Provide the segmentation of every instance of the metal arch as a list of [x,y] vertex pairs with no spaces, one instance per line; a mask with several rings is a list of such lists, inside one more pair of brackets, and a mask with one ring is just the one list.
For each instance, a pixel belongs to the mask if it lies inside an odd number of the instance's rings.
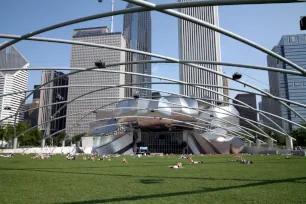
[[[63,129],[58,131],[47,136],[45,139],[49,139],[48,138],[53,136],[57,134],[66,130],[66,128]],[[124,122],[124,123],[111,124],[109,125],[101,126],[100,128],[104,127],[111,126],[119,124],[129,124],[128,122]],[[211,130],[211,132],[216,133],[217,133],[226,137],[227,137],[227,135],[221,134],[215,131]],[[194,129],[201,130],[203,129],[197,128],[194,127]],[[86,134],[90,132],[90,130],[87,132],[82,132]],[[62,142],[64,142],[67,138],[66,136]],[[180,125],[178,126],[184,127],[186,126]],[[249,141],[250,141],[249,139],[245,138],[243,139],[245,139]],[[84,124],[86,124],[85,122]]]
[[[116,86],[104,88],[95,90],[88,92],[85,93],[79,96],[74,98],[74,99],[71,100],[73,101],[68,102],[60,108],[54,113],[52,117],[56,116],[57,114],[58,113],[65,107],[70,103],[77,99],[89,94],[94,93],[98,91],[101,91],[106,90],[110,88],[124,87],[128,87],[125,85],[116,85]],[[248,122],[248,121],[244,120],[254,127],[263,133],[266,134],[265,132],[253,124]],[[204,101],[198,99],[196,100],[200,101],[204,103],[208,103],[205,101]],[[286,132],[283,130],[284,133],[288,136]],[[140,83],[143,84],[149,84],[147,83]],[[137,85],[135,84],[130,84],[133,85]],[[119,73],[123,73],[125,72],[121,72]],[[171,81],[175,81],[177,80],[173,80]],[[177,83],[181,83],[183,82],[179,82]],[[266,115],[261,114],[264,116]],[[269,119],[268,117],[265,118]],[[139,86],[138,89],[140,89]],[[276,124],[275,124],[276,126],[278,125]],[[149,89],[152,90],[154,89]],[[246,105],[248,106],[247,103]],[[134,72],[133,74],[135,74]],[[134,86],[133,88],[135,88]],[[209,91],[211,91],[210,89]],[[239,115],[238,117],[240,117]],[[273,122],[272,120],[271,122]]]
[[[88,92],[77,97],[73,99],[69,103],[73,102],[75,100],[84,96],[95,92],[105,90],[110,88],[108,88],[104,88],[96,90],[89,92]],[[138,89],[149,90],[159,91],[165,93],[174,94],[180,96],[185,96],[185,95],[173,93],[160,90],[150,89],[143,88],[139,87],[136,87]],[[252,126],[259,130],[261,132],[265,134],[269,137],[266,133],[259,128],[253,124],[249,122],[249,121],[242,117],[237,115],[237,117],[238,117],[244,120]],[[52,117],[56,116],[57,113],[63,108],[69,104],[67,103],[59,109]],[[215,106],[215,105],[202,100],[197,99],[195,100],[200,101],[207,104]],[[125,85],[116,85],[118,86],[109,87],[111,88],[122,87],[129,87]],[[271,129],[271,127],[267,126],[263,124],[261,124],[261,125]],[[284,134],[288,136],[286,132]],[[217,108],[219,108],[223,110],[223,109],[219,107]],[[229,111],[225,110],[224,111],[228,112]],[[143,83],[141,84],[145,84],[147,83]],[[135,88],[135,87],[131,87],[131,88]],[[190,97],[188,97],[187,95],[188,98],[192,98]],[[272,128],[274,130],[274,131],[276,130]],[[104,71],[106,70],[101,70]],[[134,74],[136,73],[131,73]],[[257,111],[256,108],[255,110]],[[121,71],[120,73],[122,73]]]
[[[210,89],[209,91],[211,91]],[[104,71],[104,70],[103,69],[103,71]],[[135,74],[135,73],[134,72],[134,74]],[[219,94],[219,93],[218,92],[218,94]],[[227,97],[227,96],[226,95],[226,97]],[[256,109],[255,108],[255,110],[256,110]]]
[[[254,69],[278,72],[295,75],[304,76],[302,73],[295,71],[289,70],[273,67],[258,66],[246,64],[233,63],[227,62],[210,61],[194,60],[179,60],[181,64],[182,63],[188,63],[203,64],[207,64],[220,65],[237,67]],[[141,60],[143,61],[138,61],[119,63],[108,64],[107,67],[115,66],[133,64],[155,63],[175,63],[175,62],[164,60]],[[46,38],[36,37],[31,37],[24,40],[33,41],[51,42],[58,43],[62,43],[54,40],[61,40],[59,39]],[[0,38],[20,39],[21,36],[4,34],[0,34]],[[55,70],[46,68],[43,69],[39,68],[24,68],[23,70]],[[3,71],[12,71],[21,70],[20,68],[10,68],[6,69],[0,69]],[[71,69],[61,69],[64,70],[73,70]],[[79,42],[77,41],[72,41],[75,42]],[[92,46],[91,44],[90,47]]]
[[[67,44],[73,44],[90,46],[116,50],[130,52],[147,55],[153,57],[159,58],[178,63],[183,64],[207,71],[221,76],[230,79],[231,81],[232,77],[227,75],[205,67],[194,64],[186,63],[182,63],[177,59],[164,56],[137,50],[129,49],[125,48],[121,48],[113,46],[84,42],[75,41],[67,40],[54,39],[50,39],[46,41],[51,42],[55,42]],[[233,80],[233,81],[237,82],[254,89],[261,93],[265,94],[268,97],[273,98],[273,99],[282,101],[302,107],[306,108],[306,105],[293,101],[278,97],[275,96],[260,89],[252,85],[247,83],[240,80]],[[73,69],[77,70],[81,70],[83,69],[73,68]],[[66,75],[62,75],[63,78]],[[48,39],[49,38],[42,38],[44,39]],[[74,73],[70,73],[68,74],[72,74]]]
[[[126,98],[114,97],[95,97],[97,98],[92,98],[78,99],[75,101],[84,100],[95,100],[101,98],[107,98],[124,99],[126,100],[133,99],[135,98],[130,98],[124,97]],[[27,110],[28,111],[23,111],[22,113],[41,108],[58,104],[66,103],[68,101],[62,101],[64,102],[59,102],[42,106]],[[258,132],[248,128],[240,126],[237,126],[237,128],[243,128],[240,130],[245,131],[242,129],[248,129],[246,130],[252,131],[258,134],[260,134]],[[221,119],[226,122],[231,124],[231,123],[224,119],[220,118],[218,118],[218,120],[222,120]],[[219,111],[205,110],[208,112],[217,112]],[[203,112],[202,109],[197,109],[198,111]],[[2,120],[6,119],[12,116],[14,115],[12,115],[8,117],[3,119]],[[234,104],[232,105],[237,105],[243,107],[245,106]],[[224,113],[222,114],[229,115],[231,114]],[[248,120],[251,122],[255,122],[256,121]],[[142,98],[142,100],[146,100],[144,99]],[[226,103],[228,102],[224,102],[222,103]],[[229,103],[227,104],[231,104],[233,103]],[[49,88],[51,88],[50,86]],[[56,88],[58,88],[57,86]],[[184,98],[186,98],[185,96]],[[166,103],[165,101],[164,103]],[[171,102],[170,104],[172,104]],[[301,127],[303,127],[302,125]]]
[[[44,123],[33,127],[25,131],[16,137],[22,136],[25,133],[39,126],[55,120],[60,119],[68,116],[66,115],[67,116],[63,116],[44,122]],[[235,126],[240,129],[240,128],[247,129],[250,131],[254,132],[258,134],[262,135],[261,133],[257,132],[257,131],[244,127],[237,125]],[[190,109],[194,109],[200,111],[200,112],[204,112],[203,109],[198,109],[189,107]],[[117,101],[110,103],[104,106],[106,106],[110,105],[114,103],[118,103],[120,101]],[[219,111],[205,110],[207,112],[217,112]],[[231,124],[233,124],[225,119],[222,119],[226,122]],[[269,129],[273,129],[271,130],[278,132],[282,134],[282,133],[272,128]],[[223,113],[222,111],[222,114],[228,115],[232,115],[233,114]],[[144,100],[150,100],[155,101],[152,99],[141,99]],[[74,114],[70,114],[70,115],[74,115],[79,113],[72,113]],[[90,113],[98,109],[95,109],[95,110],[88,112]],[[168,102],[164,102],[164,103],[168,103],[172,104],[172,103]],[[223,118],[218,118],[216,119],[220,120]],[[254,122],[256,121],[253,121],[249,120],[249,121]],[[262,136],[266,137],[268,137],[264,135]],[[102,107],[98,108],[101,109],[101,108]],[[267,127],[269,128],[268,125]],[[127,100],[129,100],[128,98]],[[242,131],[244,131],[243,129]]]
[[[155,10],[166,14],[172,16],[200,25],[225,35],[229,37],[237,40],[263,52],[278,59],[283,62],[291,66],[302,73],[302,74],[306,76],[306,71],[301,67],[287,59],[263,47],[249,40],[220,27],[214,25],[196,18],[182,13],[171,9],[164,9],[156,6],[156,4],[155,4],[141,0],[123,0],[125,1],[146,8],[154,9]],[[198,5],[194,2],[194,6]]]
[[[39,109],[50,106],[60,104],[65,103],[68,101],[63,101],[61,102],[53,103],[42,106],[41,106],[27,110],[21,112],[19,113],[23,113],[38,109]],[[288,120],[288,121],[284,118],[274,115],[268,112],[260,111],[262,110],[257,110],[258,112],[262,112],[266,114],[272,115],[273,117],[277,117],[286,121],[287,122],[291,123],[298,126],[302,128],[306,128],[305,127],[293,122]],[[38,90],[51,89],[67,87],[74,87],[74,85],[69,85],[71,86],[61,86],[53,87],[41,88]],[[261,94],[238,89],[226,88],[224,87],[225,89],[236,90],[243,92],[252,93],[252,94],[261,95]],[[92,98],[78,99],[75,101],[88,100],[93,100],[105,98],[105,97],[95,97],[97,98]],[[237,106],[244,107],[243,105],[235,104],[223,101],[217,100],[212,100],[215,101],[219,101],[223,103]],[[154,82],[151,84],[169,84],[166,82]],[[0,120],[0,122],[9,118],[13,117],[15,115],[11,115],[7,117]],[[91,85],[96,87],[100,86],[101,87],[106,87],[110,85]],[[115,97],[106,97],[107,98],[122,99],[126,99],[126,96],[125,98]],[[192,97],[194,98],[192,99],[202,99],[200,98]],[[12,95],[17,92],[13,92],[15,93],[11,93],[8,95]],[[168,83],[171,84],[177,84],[175,83]],[[199,84],[192,84],[195,85],[201,85]],[[75,85],[78,86],[84,86],[82,85]],[[207,86],[212,86],[210,85],[204,85]],[[211,100],[213,99],[208,99]]]
[[[65,26],[94,19],[112,16],[129,13],[139,12],[153,10],[157,10],[168,13],[170,11],[175,13],[175,11],[169,9],[174,8],[188,7],[215,5],[215,6],[220,5],[233,5],[257,3],[257,4],[268,3],[268,2],[273,3],[281,3],[300,2],[305,0],[294,0],[290,1],[286,0],[266,0],[268,1],[256,0],[243,1],[235,0],[224,1],[211,0],[210,2],[200,1],[193,3],[193,5],[189,2],[172,4],[164,5],[157,5],[147,2],[140,1],[134,0],[130,0],[127,2],[131,2],[137,5],[145,7],[152,7],[150,8],[132,8],[109,12],[102,14],[93,15],[64,22],[40,29],[30,33],[21,36],[21,38],[19,39],[12,40],[1,45],[0,46],[0,50],[1,50],[22,40],[31,37],[35,35]],[[209,26],[216,31],[224,34],[232,38],[236,39],[240,41],[275,57],[289,65],[293,66],[295,68],[305,75],[306,75],[306,71],[292,62],[261,46],[226,30],[208,23],[205,25]],[[166,8],[168,10],[162,10]]]
[[[193,85],[207,86],[220,88],[225,89],[235,90],[247,93],[250,93],[262,96],[266,96],[264,94],[256,93],[243,90],[239,89],[229,88],[221,86],[210,85],[192,84]],[[285,103],[281,101],[279,101],[280,103],[289,109],[294,113],[302,120],[305,122],[306,122],[306,120],[297,112],[292,108]],[[0,95],[0,97],[3,96],[11,95],[20,93],[33,92],[38,89],[35,89],[28,91],[14,92]],[[0,122],[7,119],[11,118],[13,116],[9,116],[5,118],[1,120],[0,121]],[[42,90],[52,88],[52,87],[39,88],[38,86],[39,89],[40,90]],[[56,87],[59,88],[64,87],[66,86],[62,86],[60,87]],[[272,115],[271,114],[267,112],[264,113]],[[53,80],[55,80],[61,77],[61,76],[57,78]],[[299,126],[303,128],[305,127],[301,126]],[[282,117],[279,118],[282,119]],[[69,69],[72,70],[74,69]],[[120,64],[122,64],[121,62]],[[236,103],[235,105],[237,105]]]
[[[261,124],[261,125],[265,126],[262,124]],[[261,128],[260,131],[262,131]],[[248,122],[248,121],[247,120],[247,122]],[[256,126],[256,128],[257,128],[257,127]],[[275,130],[274,129],[274,131],[275,131]]]
[[[109,118],[101,119],[92,121],[92,122],[97,121],[102,121],[117,118],[115,119],[122,118],[152,118],[152,119],[155,118],[159,118],[161,117],[153,116],[117,116],[119,117]],[[196,125],[192,123],[186,122],[182,122],[182,121],[169,118],[161,118],[163,119],[177,122],[194,126],[195,127],[199,127],[199,128],[207,130],[212,131],[218,134],[223,135],[222,133],[219,133],[215,131],[209,129],[198,125]],[[233,133],[234,134],[236,135],[238,133],[234,132],[236,131],[228,130],[228,128],[223,127],[219,127]],[[136,109],[139,110],[143,110],[148,108],[143,108],[145,109]],[[84,124],[89,123],[87,122],[83,123],[81,124]],[[177,112],[172,112],[177,114],[179,113]],[[103,126],[100,126],[96,128],[100,128]],[[207,122],[212,124],[212,123],[207,121]],[[154,109],[152,110],[156,110],[158,109]],[[255,137],[250,137],[253,138]],[[183,115],[185,115],[184,113]],[[199,119],[198,117],[197,119]],[[205,121],[204,119],[203,121]]]
[[[54,120],[57,120],[69,116],[67,115],[52,119],[43,123],[28,129],[20,134],[15,138],[17,138],[24,135],[24,134],[38,126],[43,125],[50,122]],[[228,128],[220,126],[212,122],[208,121],[205,120],[198,117],[194,117],[195,118],[201,121],[209,123],[213,125],[221,128],[233,133],[233,134],[237,134],[236,131],[230,130]],[[194,126],[198,126],[192,123],[187,122],[183,121],[166,118],[163,118],[163,119],[175,121],[185,124],[193,125]],[[145,116],[122,116],[118,117],[113,117],[116,118],[134,117],[138,118],[136,117],[156,118],[160,118],[161,117]],[[193,117],[191,116],[187,114],[184,114],[176,112],[172,112],[180,115],[184,115],[189,117]],[[102,121],[112,119],[114,118],[103,118],[105,119],[95,120],[96,121]],[[143,110],[148,109],[150,108],[145,108],[141,109],[136,109],[139,110]],[[121,108],[112,108],[115,109],[120,109],[125,108],[123,107]],[[85,122],[81,124],[86,124],[90,122]],[[254,138],[251,134],[249,137]],[[87,111],[85,111],[81,113],[87,113]],[[79,113],[75,113],[73,114],[69,114],[72,115],[77,114]],[[42,139],[46,139],[45,135]],[[90,113],[91,113],[95,110],[91,110]],[[263,136],[266,137],[266,136],[264,134]],[[203,126],[199,126],[200,127],[202,127]],[[267,137],[267,138],[271,138],[269,137]],[[153,109],[156,110],[158,109]],[[109,103],[108,105],[110,105]],[[130,108],[129,106],[128,108]],[[165,109],[164,111],[166,111]],[[91,122],[93,121],[89,121]],[[67,129],[66,127],[65,129]],[[205,129],[207,129],[206,127]],[[258,134],[260,134],[259,132]]]
[[[178,80],[175,80],[167,78],[150,75],[135,73],[118,71],[108,70],[99,70],[102,72],[106,72],[124,74],[137,75],[142,76],[146,76],[152,78],[157,78],[169,81],[175,82],[181,84],[193,86],[193,85],[188,84],[187,82],[183,82]],[[253,110],[257,111],[257,109],[255,109],[247,104],[242,102],[238,100],[223,94],[206,88],[198,86],[194,86],[197,88],[199,88],[210,92],[211,93],[215,93],[219,95],[224,96],[231,99],[236,101],[248,107]],[[70,102],[67,103],[61,107],[56,111],[52,117],[56,116],[61,110],[74,100],[82,97],[89,94],[94,93],[100,90],[105,90],[109,88],[104,88],[102,89],[94,90],[83,94],[75,98]],[[289,137],[285,130],[284,130],[272,120],[268,117],[261,113],[258,113],[263,116],[270,121],[277,127],[281,130]],[[263,133],[265,132],[261,130],[261,129],[254,125],[249,123],[251,125]],[[113,86],[116,87],[121,87],[125,85],[116,85],[118,86]],[[15,122],[17,117],[15,115]],[[14,130],[16,130],[15,126],[14,125]],[[204,102],[204,101],[199,100],[199,101]],[[147,84],[145,83],[140,83],[143,84]],[[130,85],[134,85],[136,84],[132,84]]]
[[[205,122],[220,128],[226,130],[230,132],[233,132],[233,134],[237,134],[236,131],[230,130],[228,128],[217,125],[209,121],[202,119],[198,117],[194,117],[195,118],[198,120]],[[205,129],[207,130],[209,129],[201,126],[195,125],[192,123],[187,122],[173,119],[165,117],[166,118],[161,118],[164,119],[169,120],[182,123],[191,125],[200,127]],[[177,112],[173,111],[170,111],[173,113],[189,117],[193,117],[192,116],[191,116],[187,114]],[[107,108],[110,109],[114,109],[112,110],[119,109],[130,109],[135,107],[120,107],[118,108]],[[147,110],[150,108],[136,108],[136,110]],[[126,116],[119,116],[117,117],[113,117],[115,118],[119,118],[123,117],[125,118]],[[140,116],[128,116],[126,117],[133,117],[137,118]],[[152,116],[149,116],[148,117],[159,118],[161,117]],[[95,121],[108,120],[106,119],[100,119],[99,120],[95,120]],[[168,112],[170,112],[166,110],[164,110],[162,111]],[[160,110],[158,109],[152,109],[155,110]],[[140,117],[142,117],[141,115]],[[112,119],[111,117],[110,119]]]
[[[54,120],[66,117],[67,116],[63,116],[56,118],[53,117],[55,116],[55,113],[52,117],[55,119],[52,119],[43,123],[39,125],[37,125],[25,131],[16,137],[23,136],[21,135],[41,125],[45,124]],[[135,87],[131,86],[132,87],[126,86],[124,87],[131,88],[140,89],[151,90],[158,91],[166,93],[171,94],[182,96],[185,96],[179,94],[168,92],[160,90],[148,89],[139,87]],[[251,121],[258,124],[259,124],[268,128],[276,132],[279,132],[280,134],[284,134],[283,133],[270,127],[263,124],[257,123],[259,122]],[[247,120],[247,121],[245,121],[254,126],[251,122],[248,122],[252,120],[248,120],[245,118],[244,118],[240,116],[236,115],[237,118],[238,117],[244,120]],[[268,135],[264,132],[261,129],[257,128],[258,129],[262,132],[269,138],[270,136]],[[203,102],[210,105],[214,105],[205,101],[201,101]],[[109,87],[112,88],[117,88],[115,87]],[[235,114],[230,113],[232,114],[230,115],[235,115]],[[218,107],[218,108],[223,109],[223,108]],[[225,110],[223,110],[227,112],[229,111]],[[191,97],[186,97],[189,98]],[[200,101],[202,100],[197,100]],[[223,114],[225,114],[224,112]],[[255,127],[257,127],[256,125]],[[260,134],[259,132],[258,134]]]
[[[265,96],[264,94],[256,93],[244,90],[232,88],[221,86],[201,84],[190,83],[188,84],[195,85],[204,86],[221,88],[224,89],[234,90],[242,92],[249,93],[261,96]],[[281,101],[279,101],[281,104],[285,106],[298,116],[302,120],[306,123],[306,120],[297,112],[292,108],[285,103]],[[33,92],[37,89],[35,89],[31,90],[18,92],[14,92],[0,95],[0,97],[3,96],[11,95],[16,94],[29,92]],[[39,90],[52,89],[54,88],[52,87],[47,87],[43,88],[39,88]],[[276,116],[277,117],[290,123],[292,121],[290,121],[278,116]],[[4,120],[8,119],[12,117],[12,115],[0,120],[0,122]],[[59,86],[56,88],[60,88],[67,87],[69,86]],[[36,108],[21,112],[22,113],[32,110],[36,109]],[[297,124],[293,123],[291,123],[303,128],[304,128],[304,126],[300,126]],[[263,113],[271,115],[269,112],[265,112]],[[108,85],[102,86],[104,85],[98,85],[101,86],[105,87]],[[237,104],[233,104],[237,106],[239,105]],[[272,114],[272,117],[273,115],[275,118],[275,115]],[[73,84],[72,86],[69,87],[73,87]],[[124,63],[119,63],[122,64]],[[58,78],[54,79],[55,80]],[[77,86],[79,85],[74,85]],[[86,85],[89,86],[91,85]],[[55,70],[54,68],[53,70]],[[174,84],[173,82],[172,84]],[[84,84],[83,86],[85,86]],[[260,110],[259,112],[261,112]]]
[[[274,72],[278,72],[286,74],[296,75],[299,76],[304,76],[300,72],[273,67],[260,66],[245,64],[234,63],[228,62],[213,61],[187,60],[179,60],[181,64],[182,63],[207,64],[218,65],[220,65],[233,67],[248,68],[258,70],[270,71]],[[152,64],[159,63],[167,63],[165,64],[177,63],[175,62],[163,60],[142,60],[140,61],[125,62],[119,63],[107,64],[107,67],[124,65],[135,64],[143,64],[148,63]],[[30,71],[47,70],[76,70],[72,68],[61,68],[59,67],[55,69],[56,68],[36,68],[30,67],[32,68],[22,68],[24,69],[18,68],[10,68],[0,69],[3,71],[9,71],[26,70]],[[28,38],[30,39],[25,39],[27,40],[31,40],[35,38]],[[0,34],[0,38],[4,35]]]
[[[117,103],[124,101],[130,100],[132,99],[124,99],[126,100],[117,101],[109,103],[105,105],[101,106],[97,108],[92,111],[89,112],[80,118],[75,124],[75,125],[71,127],[68,131],[72,130],[76,125],[80,125],[78,123],[89,115],[95,111],[103,109],[106,107],[111,105]],[[234,124],[231,122],[225,119],[221,118],[216,118],[219,120],[225,121],[225,122],[235,126],[243,131],[244,131],[241,127],[240,125]],[[189,109],[196,110],[203,113],[208,114],[205,112],[212,112],[214,111],[202,109],[197,108],[193,108],[188,106]],[[178,104],[176,103],[163,101],[163,103],[174,105],[179,105],[181,107],[185,107],[180,104]],[[142,100],[155,101],[159,102],[159,100],[149,99],[145,99],[141,98],[137,100]],[[245,131],[247,134],[249,133]],[[198,118],[197,116],[196,118]],[[264,137],[266,137],[265,135]]]

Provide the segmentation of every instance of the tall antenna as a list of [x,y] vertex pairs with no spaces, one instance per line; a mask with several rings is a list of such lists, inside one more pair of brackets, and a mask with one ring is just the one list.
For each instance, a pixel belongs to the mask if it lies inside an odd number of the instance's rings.
[[[115,17],[111,16],[111,32],[113,32],[113,30],[114,18]],[[114,9],[114,0],[112,0],[111,5],[111,10],[113,13]]]

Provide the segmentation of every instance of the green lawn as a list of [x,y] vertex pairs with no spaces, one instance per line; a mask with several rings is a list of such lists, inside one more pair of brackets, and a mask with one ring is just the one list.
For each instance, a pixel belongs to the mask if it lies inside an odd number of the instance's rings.
[[25,156],[17,156],[13,158],[0,158],[0,203],[52,203],[75,204],[108,203],[173,203],[177,204],[184,203],[220,203],[224,204],[231,203],[237,204],[244,203],[268,203],[275,204],[306,203],[306,157],[294,156],[287,160],[284,156],[246,156],[246,158],[254,161],[254,165],[245,165],[234,162],[227,162],[226,159],[233,156],[212,156],[194,157],[193,160],[201,160],[206,164],[194,165],[189,165],[187,160],[183,160],[184,168],[180,169],[168,169],[168,165],[175,164],[179,157],[173,156],[163,158],[155,157],[134,158],[126,155],[127,163],[120,163],[122,157],[108,161],[82,161],[80,156],[77,161],[66,161],[63,156],[56,156],[48,160],[31,160],[29,155]]

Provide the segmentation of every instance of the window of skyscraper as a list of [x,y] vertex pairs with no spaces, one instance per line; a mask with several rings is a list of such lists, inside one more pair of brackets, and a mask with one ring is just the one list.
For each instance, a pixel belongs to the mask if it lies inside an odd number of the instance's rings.
[[296,42],[296,36],[290,36],[289,38],[289,42]]

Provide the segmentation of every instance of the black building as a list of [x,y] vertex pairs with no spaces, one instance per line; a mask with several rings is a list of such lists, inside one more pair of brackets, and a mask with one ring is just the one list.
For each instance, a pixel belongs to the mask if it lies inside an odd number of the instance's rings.
[[[238,111],[241,117],[243,117],[257,122],[257,112],[253,110],[239,106],[239,105],[243,105],[234,100],[235,105],[236,103],[235,107]],[[256,109],[256,95],[254,94],[236,94],[238,95],[234,98],[236,99],[243,102]],[[253,129],[254,127],[245,121],[240,119],[240,125],[246,127],[251,128]]]
[[[52,121],[51,123],[44,123],[50,120],[55,113],[60,110],[54,118],[65,116],[68,108],[64,107],[61,111],[60,109],[65,105],[65,103],[55,104],[56,103],[67,101],[68,91],[68,87],[60,87],[59,86],[68,86],[68,77],[66,76],[53,81],[46,86],[49,87],[59,87],[59,88],[47,89],[42,89],[40,92],[40,106],[46,106],[39,110],[38,123],[41,124],[40,129],[46,132],[46,136],[47,135],[54,133],[58,131],[66,128],[66,118],[64,117],[60,119]],[[44,71],[42,74],[42,78],[41,82],[42,84],[53,79],[58,77],[64,75],[64,73],[55,71]],[[54,104],[50,106],[45,105]]]

